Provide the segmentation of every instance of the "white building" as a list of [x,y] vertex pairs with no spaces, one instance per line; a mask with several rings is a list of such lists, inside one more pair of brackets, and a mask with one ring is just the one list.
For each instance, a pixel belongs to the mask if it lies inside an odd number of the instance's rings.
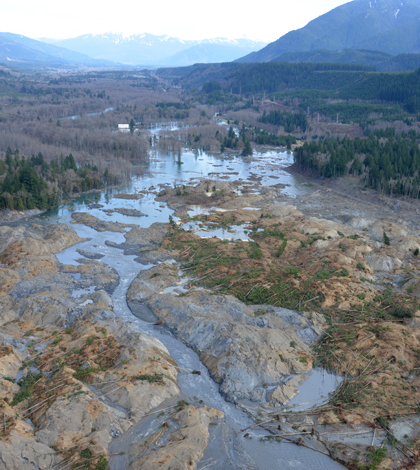
[[128,133],[130,132],[130,129],[129,124],[118,124],[118,130],[119,132]]

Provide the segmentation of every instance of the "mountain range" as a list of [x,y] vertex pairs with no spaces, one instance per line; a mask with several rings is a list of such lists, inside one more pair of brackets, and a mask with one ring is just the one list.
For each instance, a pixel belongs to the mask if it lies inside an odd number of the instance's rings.
[[264,62],[315,62],[363,64],[385,71],[412,70],[420,66],[420,0],[353,0],[315,19],[299,30],[292,31],[269,44],[243,38],[234,40],[219,38],[200,40],[182,40],[174,37],[145,34],[126,35],[118,33],[88,34],[73,38],[57,40],[46,38],[36,40],[20,35],[0,32],[0,62],[16,67],[120,67],[127,66],[160,67],[179,67],[200,64],[236,62],[241,63]]
[[276,60],[285,53],[310,51],[322,49],[333,51],[341,51],[345,49],[366,49],[380,51],[393,55],[420,52],[420,0],[355,0],[336,8],[312,21],[302,28],[288,33],[259,51],[253,52],[237,61],[242,62],[263,62]]
[[65,48],[88,56],[97,60],[108,60],[128,65],[158,66],[182,66],[191,65],[198,62],[204,63],[215,62],[226,62],[235,60],[244,55],[262,48],[266,43],[250,40],[245,38],[233,40],[218,38],[203,40],[183,40],[167,36],[158,36],[150,34],[143,34],[125,35],[118,33],[107,33],[98,35],[88,34],[74,38],[59,40],[44,38],[40,39],[42,42]]
[[10,33],[0,33],[0,62],[10,66],[20,68],[24,67],[28,68],[57,67],[55,68],[66,67],[78,67],[82,66],[91,67],[101,67],[111,65],[116,65],[106,60],[96,60],[91,58],[84,54],[53,45],[34,40],[21,35]]

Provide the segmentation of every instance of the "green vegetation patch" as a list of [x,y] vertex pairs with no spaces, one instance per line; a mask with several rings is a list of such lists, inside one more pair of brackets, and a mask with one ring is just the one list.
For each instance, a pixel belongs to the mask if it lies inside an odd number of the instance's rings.
[[18,384],[22,389],[14,395],[11,405],[12,407],[25,400],[31,397],[35,383],[42,378],[43,374],[41,373],[37,374],[30,371],[27,375],[18,381]]
[[163,374],[159,374],[155,372],[154,374],[142,374],[137,376],[135,380],[146,381],[150,383],[150,384],[155,383],[160,384],[164,384],[164,378]]
[[250,241],[249,243],[249,247],[248,252],[249,258],[254,259],[261,259],[263,256],[262,250],[259,247],[256,242]]
[[73,377],[79,380],[83,379],[85,377],[90,374],[95,372],[99,370],[98,369],[93,367],[87,367],[83,369],[82,368],[78,369],[73,375]]

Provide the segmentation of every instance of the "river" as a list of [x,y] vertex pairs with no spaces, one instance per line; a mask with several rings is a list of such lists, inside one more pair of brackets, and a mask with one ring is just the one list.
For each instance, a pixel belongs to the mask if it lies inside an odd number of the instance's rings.
[[[86,113],[85,115],[88,116],[94,116],[107,113],[114,110],[114,107],[109,107],[103,110],[104,111]],[[58,119],[64,120],[69,119],[74,120],[79,118],[84,114],[77,114],[73,115],[65,116]]]

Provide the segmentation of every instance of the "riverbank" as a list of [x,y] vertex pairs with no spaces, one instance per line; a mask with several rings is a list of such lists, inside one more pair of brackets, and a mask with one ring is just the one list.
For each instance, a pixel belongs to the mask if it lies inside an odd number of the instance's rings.
[[0,210],[0,224],[11,223],[24,219],[28,219],[35,216],[42,214],[44,211],[36,209],[32,210],[20,211],[13,211],[9,209]]

